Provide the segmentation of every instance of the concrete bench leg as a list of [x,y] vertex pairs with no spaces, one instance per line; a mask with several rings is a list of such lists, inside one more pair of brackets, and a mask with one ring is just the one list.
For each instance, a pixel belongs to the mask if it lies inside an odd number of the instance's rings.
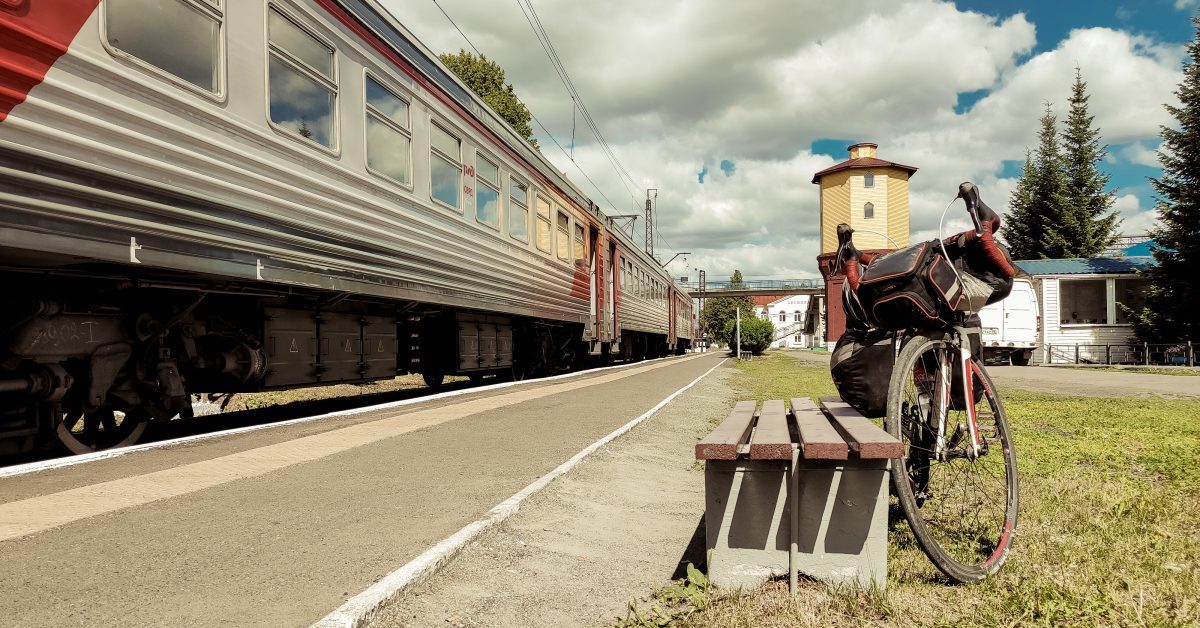
[[[887,460],[800,461],[794,474],[788,461],[708,461],[706,465],[706,534],[710,582],[721,588],[752,588],[773,577],[786,575],[793,569],[833,585],[852,584],[883,589],[886,583],[888,468]],[[798,516],[793,518],[789,495],[789,479],[793,479]]]

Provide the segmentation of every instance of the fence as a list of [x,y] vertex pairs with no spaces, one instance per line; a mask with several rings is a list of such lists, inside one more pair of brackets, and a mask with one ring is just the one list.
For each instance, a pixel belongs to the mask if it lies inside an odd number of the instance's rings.
[[1193,343],[1189,341],[1184,343],[1154,344],[1150,343],[1132,344],[1098,344],[1046,345],[1047,364],[1112,364],[1185,366],[1192,367],[1196,365],[1196,351]]

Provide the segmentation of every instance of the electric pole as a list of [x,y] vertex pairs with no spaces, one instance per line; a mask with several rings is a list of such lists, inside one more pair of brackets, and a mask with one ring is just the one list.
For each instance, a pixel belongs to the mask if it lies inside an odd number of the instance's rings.
[[654,192],[655,200],[657,196],[657,189],[652,188],[647,190],[645,205],[645,250],[647,254],[653,258],[654,254],[652,203],[651,192]]

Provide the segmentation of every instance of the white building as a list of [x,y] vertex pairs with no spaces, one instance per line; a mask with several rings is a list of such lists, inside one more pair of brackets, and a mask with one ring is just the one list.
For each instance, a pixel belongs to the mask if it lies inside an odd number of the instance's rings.
[[755,297],[755,315],[772,322],[775,327],[774,339],[771,346],[775,348],[812,348],[814,341],[813,335],[804,333],[804,324],[809,308],[810,295],[792,295],[780,297]]
[[1035,351],[1034,360],[1043,363],[1086,362],[1096,363],[1133,361],[1136,357],[1132,346],[1135,341],[1132,326],[1121,304],[1136,309],[1142,306],[1146,280],[1137,273],[1155,264],[1154,258],[1146,255],[1109,258],[1025,260],[1017,261],[1016,265],[1034,279],[1034,287],[1039,296],[1042,321],[1039,350]]

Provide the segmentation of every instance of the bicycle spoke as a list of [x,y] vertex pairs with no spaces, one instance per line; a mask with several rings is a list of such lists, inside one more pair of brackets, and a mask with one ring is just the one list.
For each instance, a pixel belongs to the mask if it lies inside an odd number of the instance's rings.
[[[935,443],[938,428],[934,413],[938,388],[940,356],[950,351],[953,364],[955,348],[949,342],[916,337],[921,346],[911,347],[893,375],[892,396],[900,389],[900,398],[889,402],[889,427],[904,443],[903,467],[894,472],[905,479],[909,497],[900,500],[919,544],[942,570],[956,579],[977,580],[1000,565],[993,556],[1015,516],[1015,497],[1008,492],[1015,489],[1015,466],[1002,408],[992,387],[975,375],[972,387],[982,395],[975,405],[975,426],[979,441],[978,456],[972,447],[968,413],[963,407],[962,390],[954,390],[947,414],[942,449]],[[963,388],[956,380],[953,388]]]

